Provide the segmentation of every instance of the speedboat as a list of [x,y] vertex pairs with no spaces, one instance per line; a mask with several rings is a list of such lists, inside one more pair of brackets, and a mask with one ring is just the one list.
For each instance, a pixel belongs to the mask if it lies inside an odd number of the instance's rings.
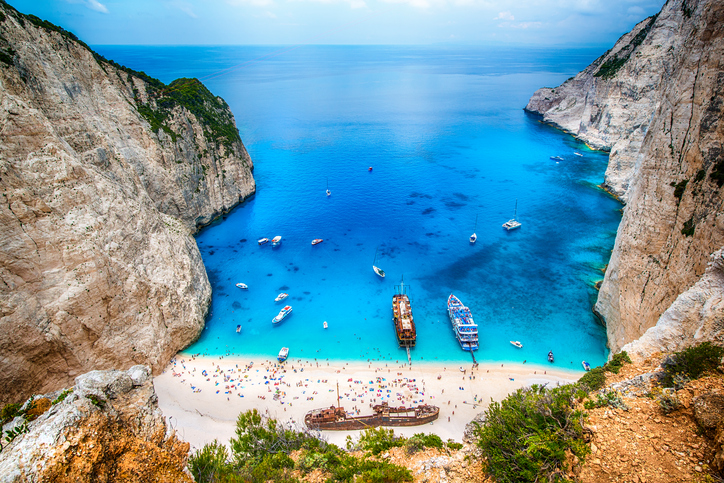
[[275,236],[272,240],[272,246],[275,247],[279,246],[281,243],[282,237],[280,236]]
[[258,240],[258,244],[261,245],[265,244],[269,242],[269,239],[265,237]]
[[554,362],[554,356],[552,352],[553,351],[549,351],[548,356],[548,361],[552,363]]
[[285,347],[283,347],[280,351],[278,355],[278,361],[281,362],[285,361],[287,359],[289,351],[289,348]]
[[292,312],[292,307],[288,305],[281,310],[277,316],[272,319],[272,323],[274,324],[278,324]]
[[241,289],[246,290],[248,289],[248,285],[247,285],[243,283],[237,283],[236,286],[237,287]]
[[236,329],[236,333],[240,333],[241,331],[242,326],[241,325],[237,325]]
[[323,324],[323,328],[326,329],[328,328],[328,324],[327,321],[324,321]]
[[585,371],[590,371],[590,364],[588,362],[584,361],[582,361],[582,365]]
[[279,301],[283,300],[288,297],[288,293],[281,293],[275,298],[275,302],[279,302]]
[[563,158],[559,156],[551,156],[550,159],[558,161],[563,161]]
[[474,232],[469,238],[470,243],[473,244],[475,243],[477,239],[477,236]]
[[324,240],[322,239],[314,239],[311,243],[312,245],[316,245],[322,242]]
[[522,348],[524,346],[518,341],[510,341],[510,343],[518,348]]
[[578,152],[574,152],[574,155],[582,157],[583,156],[582,154]]
[[368,169],[369,172],[370,170],[370,172],[374,169],[370,166]]

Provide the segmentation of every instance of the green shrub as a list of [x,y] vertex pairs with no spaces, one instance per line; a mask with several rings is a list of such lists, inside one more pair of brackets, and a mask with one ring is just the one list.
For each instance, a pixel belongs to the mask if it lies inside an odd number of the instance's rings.
[[626,363],[630,363],[632,362],[626,351],[621,351],[613,356],[603,367],[604,370],[616,374],[620,373],[620,368]]
[[377,461],[366,458],[358,459],[348,455],[343,458],[340,465],[332,469],[331,481],[382,483],[390,483],[408,481],[413,481],[412,473],[406,468],[383,461]]
[[709,342],[705,342],[697,346],[690,347],[674,354],[666,358],[662,364],[664,371],[664,376],[662,380],[663,387],[673,387],[676,381],[677,376],[686,379],[697,379],[706,372],[717,370],[724,352],[724,348],[714,345]]
[[11,403],[5,405],[0,413],[0,417],[2,420],[2,425],[10,421],[16,417],[20,412],[21,404]]
[[371,428],[364,431],[360,436],[358,447],[363,450],[370,451],[372,454],[377,455],[384,451],[386,451],[393,447],[399,447],[405,445],[405,437],[396,437],[392,429],[381,428]]
[[578,381],[578,384],[584,387],[589,391],[595,391],[600,389],[604,386],[606,381],[604,368],[600,367],[596,367],[585,373]]
[[596,77],[600,77],[604,79],[614,78],[618,71],[628,60],[636,48],[644,41],[656,20],[658,14],[651,17],[648,24],[643,28],[639,32],[629,44],[621,49],[603,63],[594,75]]
[[681,404],[675,392],[663,391],[660,396],[657,398],[657,402],[662,410],[664,414],[668,414],[678,409],[681,405]]
[[584,412],[574,407],[578,394],[578,389],[574,384],[548,389],[543,386],[534,385],[516,391],[501,402],[492,402],[485,414],[485,423],[476,427],[477,444],[487,459],[488,470],[498,482],[560,481],[565,471],[566,452],[570,450],[577,458],[584,459],[590,450],[583,439]]
[[211,443],[207,444],[201,449],[196,451],[189,459],[189,468],[194,477],[197,482],[208,482],[217,481],[225,474],[230,473],[230,468],[228,463],[229,457],[226,447],[215,440]]
[[65,389],[57,398],[52,401],[52,405],[55,405],[63,401],[67,396],[73,392],[73,388],[68,388],[70,389]]
[[456,442],[452,439],[448,439],[448,440],[445,444],[448,449],[451,450],[456,451],[462,449],[463,445],[463,444]]
[[602,407],[611,407],[626,410],[626,411],[630,409],[623,401],[620,394],[616,391],[609,391],[596,395],[596,399],[586,401],[583,406],[587,409],[592,409]]
[[97,407],[102,409],[105,405],[104,401],[97,396],[93,394],[90,394],[86,395],[87,400],[88,399]]
[[435,434],[431,434],[417,433],[405,441],[404,445],[408,454],[413,454],[426,448],[435,448],[442,450],[444,445],[442,439]]

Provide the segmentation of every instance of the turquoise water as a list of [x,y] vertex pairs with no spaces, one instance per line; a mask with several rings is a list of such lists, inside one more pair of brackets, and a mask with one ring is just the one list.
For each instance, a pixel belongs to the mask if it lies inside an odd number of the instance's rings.
[[[405,360],[407,354],[397,347],[391,319],[391,298],[402,277],[410,292],[418,336],[413,362],[471,361],[455,339],[446,314],[446,298],[452,292],[472,309],[480,334],[479,362],[511,361],[546,364],[546,352],[553,350],[558,368],[580,369],[581,359],[597,366],[606,360],[605,331],[590,311],[597,294],[593,286],[609,258],[620,217],[620,205],[595,186],[602,182],[608,156],[590,150],[521,110],[537,87],[558,85],[601,54],[594,50],[542,50],[423,47],[225,47],[96,47],[103,55],[168,82],[178,77],[199,77],[232,107],[243,140],[255,163],[258,195],[196,236],[213,289],[212,307],[202,337],[185,351],[212,355],[235,354],[274,357],[282,346],[290,346],[290,356],[336,360]],[[287,291],[294,313],[276,327],[270,322],[284,304],[273,302],[276,294]],[[522,228],[508,233],[500,225],[512,217],[516,199]],[[282,247],[257,246],[257,238],[283,235]],[[382,280],[371,271],[377,250],[377,263],[388,275]],[[473,246],[467,240],[475,228],[479,240]],[[249,284],[248,292],[235,288],[236,281]],[[521,340],[524,349],[514,348],[508,341]],[[323,238],[325,242],[312,247],[313,238]]]

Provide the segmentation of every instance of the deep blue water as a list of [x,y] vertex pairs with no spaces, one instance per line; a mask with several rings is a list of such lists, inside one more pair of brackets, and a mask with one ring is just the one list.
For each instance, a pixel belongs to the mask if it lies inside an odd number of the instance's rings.
[[[609,258],[620,217],[620,205],[595,186],[602,182],[608,155],[593,152],[522,110],[537,87],[557,85],[586,66],[601,53],[595,50],[547,50],[452,47],[133,47],[97,46],[102,55],[168,82],[178,77],[197,77],[231,105],[243,140],[254,161],[257,195],[197,237],[213,290],[212,308],[203,335],[186,352],[216,355],[228,353],[273,357],[283,345],[290,347],[290,356],[340,360],[406,360],[405,352],[397,347],[391,320],[391,298],[402,277],[409,286],[418,334],[414,362],[470,361],[453,336],[446,313],[446,298],[452,292],[470,307],[480,328],[479,361],[524,361],[544,364],[548,350],[554,350],[557,367],[579,369],[583,358],[596,366],[606,361],[605,332],[590,311],[597,294],[593,286]],[[273,300],[280,291],[288,292],[293,314],[277,327],[270,322],[282,306]],[[512,217],[516,199],[521,229],[507,233],[500,225]],[[283,235],[282,247],[258,246],[255,239]],[[388,274],[383,280],[371,268],[377,250],[378,263]],[[477,244],[468,244],[477,219]],[[520,340],[525,348],[516,350],[508,341]],[[248,283],[249,291],[236,289],[235,282]],[[310,246],[312,238],[324,238],[322,245]],[[332,196],[324,195],[328,183]]]

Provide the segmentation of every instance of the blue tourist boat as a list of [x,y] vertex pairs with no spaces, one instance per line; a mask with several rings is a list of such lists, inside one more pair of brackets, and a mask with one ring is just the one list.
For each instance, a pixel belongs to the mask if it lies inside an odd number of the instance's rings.
[[448,299],[447,305],[448,307],[448,313],[454,333],[460,344],[462,349],[466,351],[471,351],[478,350],[478,327],[474,320],[470,309],[464,305],[458,298],[451,294]]

